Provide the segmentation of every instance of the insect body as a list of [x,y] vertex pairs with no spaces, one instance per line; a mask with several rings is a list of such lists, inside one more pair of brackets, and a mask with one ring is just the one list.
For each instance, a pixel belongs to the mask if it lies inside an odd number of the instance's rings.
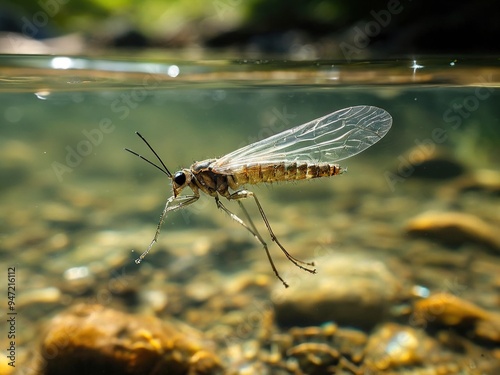
[[[135,262],[140,263],[157,241],[163,221],[169,212],[177,210],[197,201],[200,196],[200,191],[214,198],[217,206],[250,232],[263,246],[274,273],[287,288],[288,284],[281,277],[274,264],[266,243],[257,230],[241,201],[245,198],[253,198],[272,239],[280,248],[288,259],[298,267],[312,273],[316,272],[313,262],[304,262],[294,257],[284,248],[275,235],[259,201],[254,193],[243,187],[248,184],[306,179],[332,176],[342,173],[343,169],[336,162],[348,158],[361,152],[379,141],[389,130],[392,124],[392,117],[385,110],[371,106],[356,106],[339,110],[323,117],[287,130],[258,142],[248,145],[217,159],[210,159],[194,163],[190,168],[183,169],[172,175],[155,151],[141,135],[137,133],[160,162],[161,167],[129,149],[127,151],[143,159],[163,172],[172,180],[173,194],[167,201],[159,221],[155,235],[149,246]],[[247,220],[248,224],[226,208],[220,200],[219,195],[229,200],[236,200]],[[188,186],[193,193],[189,195],[179,195]]]

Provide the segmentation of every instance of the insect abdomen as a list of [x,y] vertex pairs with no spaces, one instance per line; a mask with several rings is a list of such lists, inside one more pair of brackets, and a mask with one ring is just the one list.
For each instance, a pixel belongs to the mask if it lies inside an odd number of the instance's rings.
[[318,164],[296,163],[283,163],[275,165],[255,164],[245,166],[242,171],[232,176],[234,182],[238,185],[283,181],[298,180],[332,176],[342,173],[341,166],[334,164],[322,163]]
[[323,163],[319,164],[293,163],[283,163],[281,167],[281,165],[277,168],[275,168],[275,177],[278,177],[272,181],[289,180],[298,180],[333,176],[341,173],[341,169],[339,165],[333,164]]

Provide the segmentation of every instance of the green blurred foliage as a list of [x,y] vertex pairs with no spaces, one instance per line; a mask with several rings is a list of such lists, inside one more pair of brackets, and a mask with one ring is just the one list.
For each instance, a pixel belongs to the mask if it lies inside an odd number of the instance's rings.
[[2,6],[17,10],[30,20],[37,12],[44,11],[50,15],[50,24],[61,33],[78,32],[92,32],[109,19],[122,19],[147,35],[151,35],[178,28],[189,22],[196,21],[210,20],[217,24],[235,27],[247,25],[264,29],[303,28],[308,26],[325,30],[344,26],[360,17],[366,16],[371,9],[384,9],[387,5],[387,1],[375,1],[351,2],[336,0],[181,0],[146,0],[142,1],[130,0],[89,0],[85,1],[69,0],[6,0]]
[[91,32],[109,19],[117,18],[126,20],[131,25],[148,34],[153,33],[163,27],[167,28],[171,25],[179,25],[187,21],[199,19],[215,14],[214,1],[192,0],[147,0],[143,1],[129,0],[90,0],[86,1],[66,0],[17,0],[15,1],[5,1],[2,6],[14,10],[30,20],[39,12],[45,12],[50,18],[49,26],[59,29],[60,33],[77,32]]

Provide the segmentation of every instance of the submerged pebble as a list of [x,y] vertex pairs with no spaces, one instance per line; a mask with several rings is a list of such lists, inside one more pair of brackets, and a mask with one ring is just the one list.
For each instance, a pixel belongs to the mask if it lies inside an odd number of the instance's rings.
[[414,311],[414,321],[427,324],[432,324],[439,323],[448,326],[456,327],[465,331],[466,334],[471,334],[476,337],[498,343],[500,343],[500,314],[490,312],[474,304],[456,296],[448,293],[437,293],[429,297],[415,302]]
[[53,318],[49,324],[40,345],[27,368],[30,374],[50,375],[67,374],[70,368],[72,374],[89,374],[93,373],[120,374],[158,374],[162,373],[177,374],[218,374],[223,369],[219,360],[209,347],[209,343],[203,339],[202,334],[193,334],[194,329],[187,333],[180,329],[173,323],[168,323],[150,316],[142,317],[128,314],[98,305],[83,305],[77,305]]
[[462,177],[450,186],[459,191],[474,191],[485,192],[493,194],[500,194],[500,174],[498,171],[485,169],[479,169],[472,174]]
[[394,323],[387,323],[376,329],[369,339],[365,349],[366,355],[364,365],[367,370],[385,370],[399,366],[412,365],[419,365],[425,362],[438,345],[421,331],[408,326],[404,326]]
[[41,219],[50,223],[51,223],[72,228],[73,227],[83,225],[83,217],[79,213],[79,212],[70,207],[60,203],[52,202],[46,202],[41,206],[40,211]]
[[48,287],[46,288],[36,289],[25,291],[21,294],[17,300],[18,308],[28,308],[36,305],[39,307],[44,304],[58,304],[61,300],[62,294],[59,288],[53,287]]
[[453,246],[459,245],[470,242],[479,244],[500,252],[500,236],[496,228],[477,217],[473,215],[459,212],[445,212],[429,211],[411,219],[406,226],[406,231],[411,234],[423,237],[431,237],[445,244]]
[[4,191],[4,190],[25,184],[30,178],[30,169],[32,166],[32,162],[34,155],[34,149],[27,143],[16,140],[7,140],[2,139],[0,146],[0,157],[2,161],[2,166],[0,169],[0,191]]
[[[439,179],[439,180],[455,178],[461,175],[465,172],[465,167],[458,161],[444,152],[442,151],[437,151],[426,156],[420,152],[420,157],[414,158],[412,162],[414,169],[412,177],[426,178],[431,179]],[[418,146],[411,150],[410,153],[414,152],[418,153]]]
[[379,260],[369,258],[361,254],[345,254],[332,256],[322,261],[320,271],[322,276],[308,275],[304,276],[291,285],[289,293],[277,291],[280,297],[275,299],[275,305],[278,323],[283,326],[300,325],[302,321],[319,324],[332,320],[342,324],[351,325],[359,327],[369,328],[376,324],[388,314],[388,305],[393,302],[403,297],[403,287],[400,281],[389,269],[386,265]]
[[85,293],[91,290],[94,285],[95,281],[95,277],[91,272],[88,267],[80,266],[82,267],[72,267],[63,272],[63,277],[64,281],[61,285],[61,289],[65,291],[76,295]]

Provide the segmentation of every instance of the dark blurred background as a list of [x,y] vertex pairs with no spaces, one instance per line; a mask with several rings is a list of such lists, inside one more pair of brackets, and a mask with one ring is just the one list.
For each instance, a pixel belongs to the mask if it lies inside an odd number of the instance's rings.
[[438,1],[384,0],[379,1],[303,0],[143,0],[90,0],[86,1],[66,0],[17,0],[2,2],[0,6],[0,53],[45,53],[90,54],[117,49],[185,49],[209,54],[213,52],[241,56],[278,56],[300,60],[324,58],[344,58],[348,60],[371,58],[386,58],[403,57],[416,54],[439,55],[449,54],[474,55],[490,55],[498,53],[500,30],[498,19],[500,6],[496,2],[484,0],[477,1],[457,0],[453,2]]

